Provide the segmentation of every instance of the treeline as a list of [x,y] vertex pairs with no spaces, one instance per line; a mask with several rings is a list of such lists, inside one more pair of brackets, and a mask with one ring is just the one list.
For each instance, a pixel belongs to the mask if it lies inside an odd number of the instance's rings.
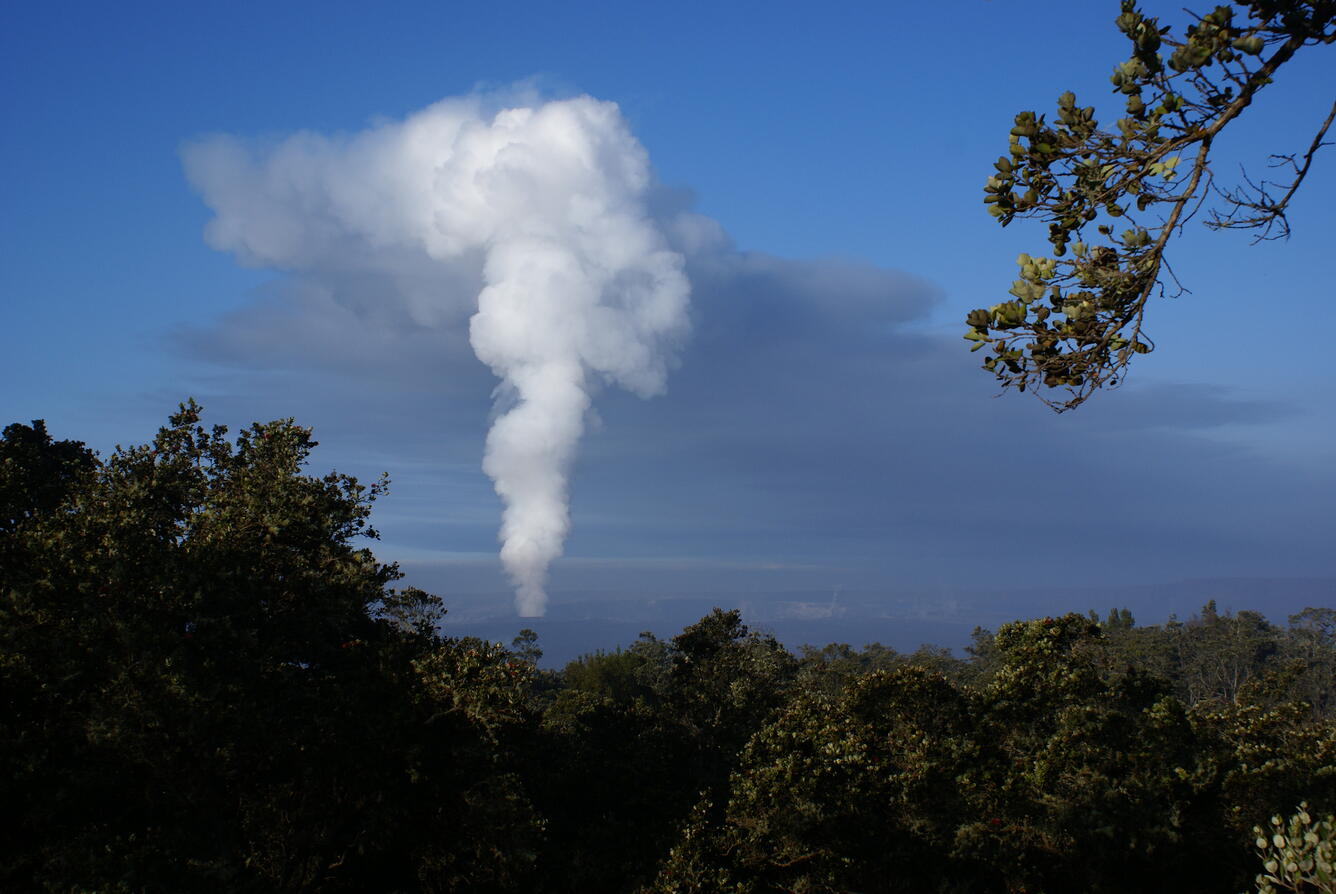
[[[585,656],[557,672],[536,669],[542,643],[525,631],[510,646],[439,636],[440,599],[417,590],[392,588],[399,572],[357,546],[383,482],[367,487],[346,476],[305,474],[312,436],[291,421],[252,426],[233,442],[201,425],[195,404],[184,405],[152,442],[99,459],[77,442],[53,441],[40,423],[5,428],[0,453],[0,793],[11,827],[0,842],[0,890],[65,892],[296,891],[450,892],[1212,892],[1252,890],[1265,870],[1254,828],[1305,803],[1318,819],[1336,807],[1336,610],[1310,608],[1279,629],[1255,613],[1220,614],[1212,604],[1188,622],[1140,628],[1125,611],[1025,621],[978,633],[965,660],[930,646],[907,656],[878,646],[806,648],[798,655],[718,609],[667,641],[647,634],[627,649]],[[1284,865],[1312,865],[1331,830],[1315,821],[1285,842]]]

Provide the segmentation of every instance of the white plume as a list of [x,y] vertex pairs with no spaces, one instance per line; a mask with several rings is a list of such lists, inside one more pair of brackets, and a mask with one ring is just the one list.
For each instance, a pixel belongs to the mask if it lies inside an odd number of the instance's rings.
[[[385,299],[405,302],[416,325],[447,326],[470,312],[469,337],[476,354],[500,378],[498,414],[487,437],[484,467],[505,505],[500,535],[502,563],[516,586],[518,612],[528,617],[544,614],[548,565],[560,555],[570,527],[567,480],[593,394],[603,381],[646,397],[662,392],[676,347],[687,332],[689,287],[682,259],[649,216],[645,206],[652,179],[647,154],[628,129],[615,104],[586,97],[491,110],[483,97],[444,100],[410,117],[343,138],[300,133],[258,154],[228,136],[192,143],[183,152],[187,174],[216,214],[205,234],[212,247],[234,252],[246,264],[297,272],[379,273],[404,279],[402,293]],[[430,278],[440,289],[421,287],[423,257],[440,274]],[[460,286],[480,282],[480,292]]]

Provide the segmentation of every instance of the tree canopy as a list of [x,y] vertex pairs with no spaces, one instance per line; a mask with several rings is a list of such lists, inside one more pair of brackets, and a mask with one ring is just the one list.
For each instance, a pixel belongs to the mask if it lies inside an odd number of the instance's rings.
[[0,439],[0,797],[13,819],[0,848],[0,889],[57,892],[586,892],[1089,891],[1291,889],[1330,863],[1336,777],[1336,611],[1310,607],[1279,628],[1255,612],[1222,612],[1211,602],[1190,620],[1140,627],[1127,610],[1026,620],[975,633],[968,660],[928,645],[913,653],[836,643],[794,655],[735,611],[714,610],[667,641],[647,632],[628,648],[583,656],[560,670],[542,669],[538,632],[520,629],[511,646],[441,633],[442,600],[412,588],[394,589],[400,572],[369,551],[371,505],[387,484],[305,471],[316,441],[291,419],[253,425],[231,441],[189,402],[148,442],[100,458],[75,441],[54,441],[41,423],[8,426]]
[[368,524],[370,506],[386,484],[363,485],[345,475],[308,476],[303,469],[316,441],[292,420],[253,425],[231,443],[222,428],[204,429],[194,402],[182,406],[150,443],[119,450],[102,462],[74,442],[52,442],[42,425],[8,427],[0,448],[0,485],[12,523],[0,533],[0,705],[0,796],[14,820],[0,856],[0,886],[7,890],[204,891],[392,890],[405,888],[499,890],[529,865],[537,823],[509,769],[510,737],[526,723],[525,665],[486,643],[443,640],[432,622],[440,601],[419,591],[389,588],[400,574],[356,541],[375,534]]
[[[1052,256],[1020,255],[1010,299],[969,313],[965,338],[985,354],[983,365],[1006,388],[1030,390],[1059,412],[1079,405],[1100,388],[1117,386],[1135,357],[1154,348],[1143,326],[1148,301],[1168,291],[1182,292],[1166,257],[1170,241],[1210,198],[1217,200],[1205,223],[1215,229],[1255,229],[1258,239],[1282,238],[1290,233],[1286,214],[1336,116],[1336,101],[1326,112],[1315,110],[1316,134],[1304,151],[1272,156],[1272,169],[1281,171],[1279,181],[1245,179],[1239,187],[1217,185],[1210,155],[1215,142],[1303,48],[1336,43],[1336,3],[1331,0],[1255,0],[1218,5],[1177,33],[1141,11],[1132,0],[1123,0],[1115,24],[1131,43],[1131,55],[1115,67],[1110,78],[1114,92],[1124,97],[1124,110],[1111,127],[1101,127],[1094,105],[1082,106],[1070,90],[1059,96],[1055,118],[1025,110],[1015,116],[1007,154],[999,158],[984,188],[988,211],[1005,227],[1019,216],[1046,223]],[[1066,396],[1049,397],[1055,388]]]

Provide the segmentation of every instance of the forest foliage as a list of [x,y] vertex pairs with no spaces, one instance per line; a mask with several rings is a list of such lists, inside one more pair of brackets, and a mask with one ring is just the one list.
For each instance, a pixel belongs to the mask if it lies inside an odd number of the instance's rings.
[[803,892],[1065,892],[1298,890],[1331,868],[1331,812],[1336,806],[1336,609],[1312,607],[1278,627],[1256,612],[1221,613],[1212,603],[1191,619],[1140,627],[1127,611],[1026,620],[977,632],[966,658],[935,647],[904,655],[879,645],[806,647],[797,656],[731,611],[716,610],[667,641],[647,633],[627,648],[586,655],[558,671],[538,669],[542,644],[526,630],[510,646],[440,635],[441,599],[408,587],[368,549],[371,505],[387,485],[307,472],[312,434],[290,420],[254,425],[231,441],[188,403],[147,443],[100,458],[77,442],[52,440],[41,422],[6,427],[0,446],[0,790],[11,824],[0,848],[0,889],[18,891]]

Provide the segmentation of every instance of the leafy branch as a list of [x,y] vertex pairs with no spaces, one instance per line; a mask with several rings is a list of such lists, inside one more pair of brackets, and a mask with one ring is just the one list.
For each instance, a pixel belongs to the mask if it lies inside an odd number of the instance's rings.
[[[1007,155],[998,159],[984,189],[989,212],[1005,227],[1018,216],[1047,222],[1053,257],[1019,256],[1020,277],[1012,284],[1010,300],[968,313],[966,335],[974,351],[988,349],[983,364],[1005,387],[1064,389],[1066,398],[1040,398],[1058,412],[1077,407],[1099,388],[1117,386],[1134,356],[1153,350],[1142,327],[1150,297],[1166,293],[1165,276],[1183,293],[1165,257],[1166,246],[1215,190],[1232,207],[1227,213],[1211,212],[1214,228],[1260,228],[1265,238],[1276,225],[1288,234],[1285,213],[1336,115],[1336,105],[1300,162],[1285,155],[1296,176],[1277,199],[1268,181],[1227,192],[1214,188],[1209,156],[1216,136],[1242,113],[1302,46],[1336,43],[1336,0],[1257,0],[1243,5],[1247,21],[1236,21],[1236,8],[1222,5],[1188,25],[1180,39],[1136,8],[1134,0],[1123,0],[1116,24],[1132,43],[1132,55],[1110,75],[1114,90],[1125,97],[1125,113],[1111,129],[1101,129],[1093,106],[1080,107],[1070,90],[1059,97],[1055,122],[1028,110],[1015,116]],[[1186,177],[1180,178],[1180,166],[1188,158]]]

